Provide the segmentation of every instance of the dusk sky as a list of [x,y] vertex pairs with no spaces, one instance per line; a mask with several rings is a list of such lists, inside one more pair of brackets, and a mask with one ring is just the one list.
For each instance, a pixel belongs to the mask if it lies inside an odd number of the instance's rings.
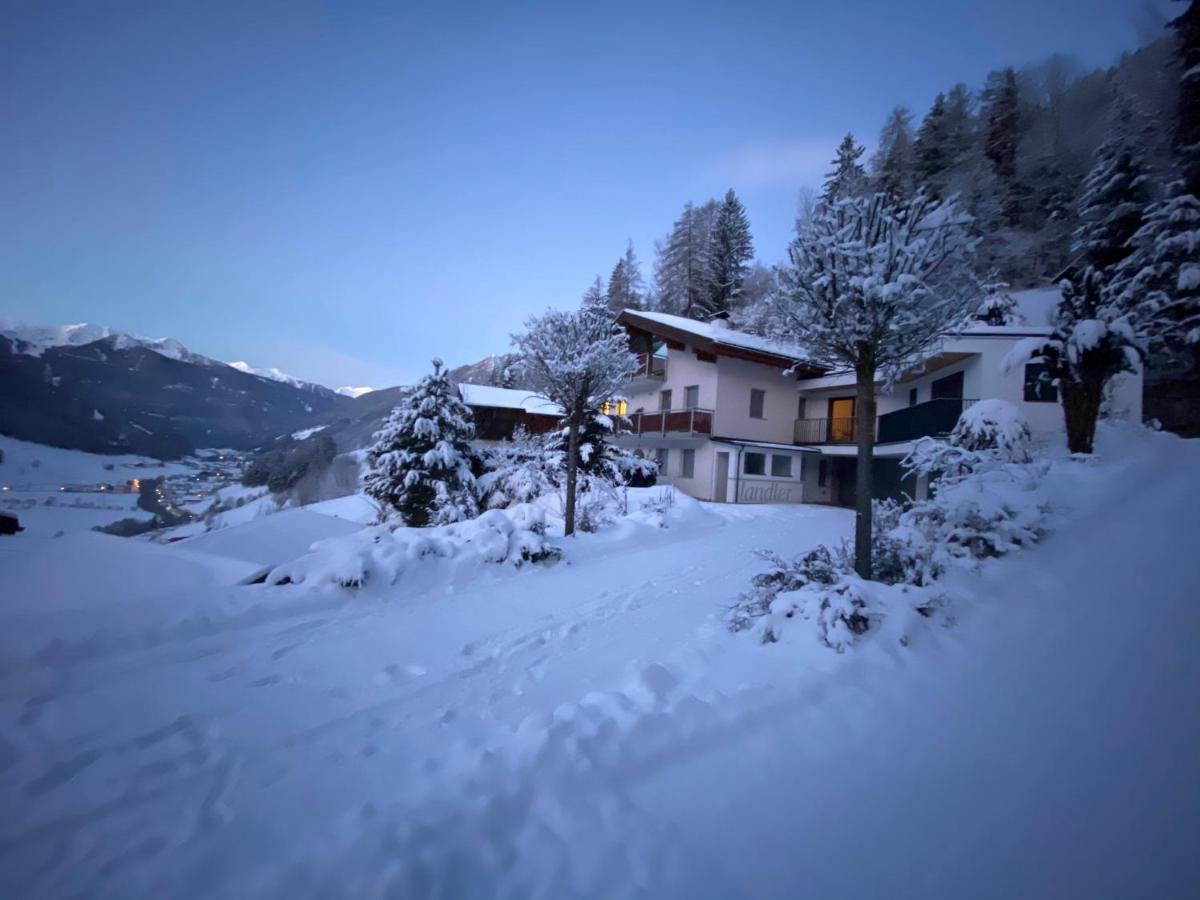
[[937,92],[962,81],[977,89],[990,69],[1034,63],[1058,50],[1094,68],[1154,37],[1155,15],[1143,0],[1011,0],[1005,4],[939,0],[698,4],[534,3],[80,3],[77,7],[5,0],[0,15],[0,317],[41,324],[90,321],[146,336],[172,336],[205,355],[271,367],[329,385],[396,383],[422,373],[435,353],[457,365],[503,350],[526,316],[550,306],[571,306],[596,273],[606,276],[630,238],[650,279],[655,246],[684,204],[736,189],[749,211],[759,259],[775,263],[784,253],[801,187],[818,185],[838,140],[848,129],[871,145],[890,107],[904,103],[920,116]]

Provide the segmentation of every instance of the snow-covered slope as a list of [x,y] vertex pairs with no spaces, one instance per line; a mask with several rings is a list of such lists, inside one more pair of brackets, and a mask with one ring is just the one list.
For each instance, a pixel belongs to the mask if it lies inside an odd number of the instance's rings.
[[1197,584],[1200,562],[1192,544],[1200,487],[1200,444],[1161,435],[1106,433],[1099,462],[1067,464],[1054,494],[1066,524],[1042,545],[950,583],[957,627],[920,619],[903,644],[885,632],[842,654],[797,639],[764,646],[722,627],[727,606],[760,567],[754,549],[793,553],[849,535],[852,515],[832,508],[711,506],[680,498],[659,526],[634,516],[610,530],[561,541],[565,558],[553,566],[461,566],[431,557],[416,578],[362,588],[230,587],[244,572],[174,545],[109,556],[104,541],[0,540],[0,582],[23,587],[0,605],[0,806],[0,896],[379,897],[1179,897],[1196,895],[1200,736]]
[[[333,392],[325,386],[302,380],[283,372],[276,367],[264,368],[257,368],[244,361],[236,361],[227,364],[239,371],[276,382],[283,383],[302,390],[324,393]],[[336,393],[348,396],[356,396],[344,394],[340,388]]]

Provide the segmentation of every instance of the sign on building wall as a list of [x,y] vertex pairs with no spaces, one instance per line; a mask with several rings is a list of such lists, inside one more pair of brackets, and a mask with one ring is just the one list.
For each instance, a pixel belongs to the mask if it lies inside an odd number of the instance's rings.
[[802,498],[802,483],[797,481],[747,480],[743,479],[738,486],[738,503],[800,503]]

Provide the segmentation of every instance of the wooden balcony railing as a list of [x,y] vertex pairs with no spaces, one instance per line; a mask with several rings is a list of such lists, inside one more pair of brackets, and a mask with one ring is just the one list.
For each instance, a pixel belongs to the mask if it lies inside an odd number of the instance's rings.
[[689,434],[710,435],[712,431],[713,410],[692,408],[690,409],[633,413],[628,416],[631,426],[628,434],[639,435],[685,435]]

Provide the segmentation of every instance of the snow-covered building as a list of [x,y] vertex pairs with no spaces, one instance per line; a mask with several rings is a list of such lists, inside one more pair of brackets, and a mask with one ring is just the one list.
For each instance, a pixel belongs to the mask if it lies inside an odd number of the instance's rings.
[[460,383],[456,386],[462,400],[472,411],[474,417],[476,440],[494,441],[511,439],[517,427],[522,427],[531,434],[543,434],[557,427],[562,414],[562,410],[546,398],[528,390]]
[[[626,410],[633,427],[618,440],[658,462],[662,476],[693,498],[723,502],[804,502],[853,505],[856,469],[855,374],[832,372],[806,362],[803,350],[729,328],[724,321],[702,322],[662,313],[626,309],[619,318],[643,364],[627,388]],[[1050,326],[1030,324],[993,326],[980,322],[944,340],[938,349],[887,392],[880,386],[877,403],[874,485],[878,497],[916,493],[916,484],[903,482],[900,463],[918,437],[948,434],[964,408],[984,397],[1013,402],[1027,418],[1036,440],[1045,444],[1065,442],[1063,415],[1055,387],[1040,378],[1041,368],[1034,363],[1006,371],[1004,360],[1020,339],[1049,335]],[[1115,379],[1108,403],[1110,415],[1141,421],[1141,374]],[[1057,291],[1024,291],[1014,295],[1027,322],[1045,322]]]

